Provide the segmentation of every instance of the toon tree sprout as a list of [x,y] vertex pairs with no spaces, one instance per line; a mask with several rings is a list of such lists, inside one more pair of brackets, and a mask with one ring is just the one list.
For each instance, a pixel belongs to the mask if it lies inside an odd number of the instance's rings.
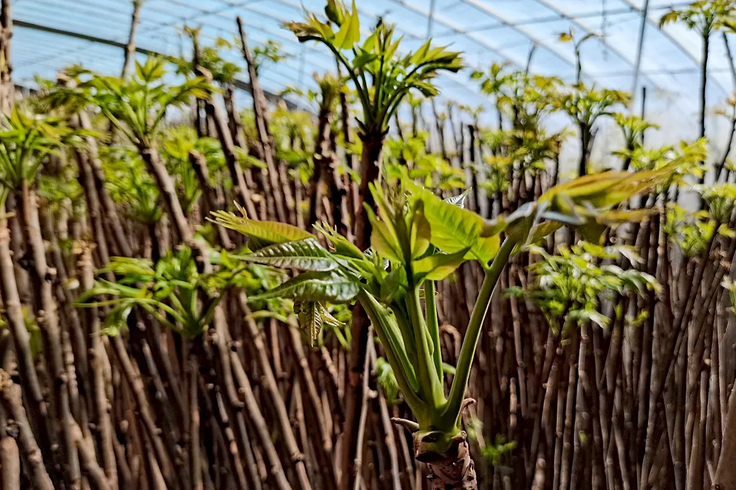
[[[465,396],[475,351],[496,284],[511,255],[525,245],[543,238],[564,225],[569,225],[587,239],[598,241],[606,226],[646,217],[642,214],[618,209],[619,205],[633,195],[668,180],[671,167],[656,170],[635,173],[609,172],[579,178],[552,188],[537,201],[526,204],[513,213],[490,222],[458,205],[463,201],[453,198],[448,203],[404,177],[400,187],[390,191],[390,198],[381,187],[370,185],[379,212],[366,208],[373,229],[370,250],[363,251],[329,228],[320,229],[331,245],[331,251],[321,246],[317,237],[306,231],[283,223],[254,220],[223,211],[214,213],[214,221],[249,237],[250,254],[239,258],[246,261],[303,271],[274,289],[251,299],[257,301],[273,298],[288,298],[297,302],[301,327],[314,333],[323,320],[324,305],[359,302],[366,311],[382,345],[402,395],[417,421],[396,420],[413,432],[416,459],[430,464],[433,488],[455,488],[476,488],[475,472],[465,433],[460,426],[460,413],[469,401]],[[477,261],[486,274],[468,325],[450,390],[446,393],[442,384],[443,369],[435,295],[435,282],[444,279],[468,260]]]

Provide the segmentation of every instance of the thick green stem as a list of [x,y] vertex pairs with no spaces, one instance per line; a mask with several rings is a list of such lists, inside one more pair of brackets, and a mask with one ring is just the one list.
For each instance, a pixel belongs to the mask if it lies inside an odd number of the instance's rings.
[[396,321],[398,325],[401,336],[402,337],[409,361],[411,362],[412,366],[416,366],[418,362],[413,332],[406,315],[401,314],[397,314],[394,309]]
[[382,307],[374,297],[365,291],[361,291],[357,297],[365,310],[382,344],[399,386],[407,403],[418,420],[427,419],[427,404],[418,397],[408,378],[411,373],[406,373],[402,363],[398,357],[400,353],[396,352],[386,334],[386,328],[387,314]]
[[431,403],[436,407],[442,407],[446,402],[439,377],[436,371],[433,367],[433,357],[429,345],[431,341],[428,337],[428,333],[423,314],[420,307],[419,295],[419,291],[418,287],[412,287],[406,297],[406,303],[411,323],[413,328],[417,354],[417,372],[419,384],[419,390],[420,394],[424,400]]
[[440,382],[442,379],[442,359],[438,319],[436,306],[435,289],[434,281],[428,280],[425,283],[425,302],[426,320],[428,329],[433,346],[433,359],[436,372]]
[[396,306],[392,308],[398,318],[405,314],[410,325],[409,332],[413,333],[414,344],[416,351],[416,359],[415,366],[417,373],[419,394],[421,398],[434,407],[441,408],[446,402],[439,376],[433,366],[433,359],[432,340],[429,334],[420,302],[420,283],[416,282],[413,269],[412,245],[409,239],[410,233],[407,225],[403,218],[399,216],[392,220],[399,239],[408,284],[407,293],[404,300],[405,309]]
[[464,397],[479,337],[491,300],[495,287],[516,243],[507,238],[502,245],[498,253],[487,271],[476,302],[465,334],[449,398],[442,416],[442,424],[450,427],[456,425]]

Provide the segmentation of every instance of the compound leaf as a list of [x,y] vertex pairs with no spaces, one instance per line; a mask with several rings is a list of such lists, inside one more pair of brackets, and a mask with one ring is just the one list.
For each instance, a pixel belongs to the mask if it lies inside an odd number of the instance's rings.
[[315,238],[313,235],[297,227],[279,222],[252,220],[243,215],[242,217],[226,211],[217,211],[212,213],[215,219],[211,221],[238,232],[251,238],[250,248],[254,250],[269,245],[289,242],[311,238]]
[[272,290],[250,298],[253,301],[281,298],[288,298],[300,301],[321,301],[335,303],[345,303],[351,300],[358,294],[360,286],[350,279],[333,271],[328,272],[305,272],[289,280]]
[[234,257],[245,261],[254,262],[281,268],[293,268],[305,271],[330,271],[336,269],[339,265],[327,250],[323,248],[315,238],[306,238],[306,239],[283,243],[279,243],[265,247],[252,254]]

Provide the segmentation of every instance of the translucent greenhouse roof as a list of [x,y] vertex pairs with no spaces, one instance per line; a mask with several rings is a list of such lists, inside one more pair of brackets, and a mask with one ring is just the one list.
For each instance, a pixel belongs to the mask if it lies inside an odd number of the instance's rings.
[[[603,86],[631,91],[636,87],[647,87],[653,104],[660,103],[660,109],[694,126],[697,112],[702,44],[697,34],[678,23],[659,29],[659,20],[665,12],[688,3],[654,0],[357,0],[363,31],[368,32],[379,18],[397,24],[397,31],[404,36],[403,49],[416,49],[429,35],[438,42],[464,52],[469,69],[437,78],[444,96],[470,106],[488,104],[477,83],[468,78],[472,68],[485,68],[493,61],[505,61],[516,67],[525,67],[532,46],[536,46],[530,65],[531,72],[559,76],[571,82],[575,74],[575,59],[572,45],[559,42],[559,34],[573,28],[576,35],[595,34],[582,48],[583,78]],[[300,44],[281,24],[286,21],[302,19],[304,8],[322,14],[325,0],[147,0],[142,7],[136,45],[143,51],[188,56],[190,46],[182,31],[183,26],[202,26],[203,43],[214,43],[215,37],[234,38],[237,31],[236,15],[243,19],[251,47],[270,39],[279,42],[290,58],[264,68],[260,80],[265,89],[275,94],[291,85],[313,88],[311,73],[334,69],[334,60],[326,48],[315,44]],[[15,83],[32,86],[34,74],[49,78],[62,68],[75,62],[104,73],[120,73],[123,60],[123,45],[127,42],[132,4],[125,0],[13,0],[14,35],[12,47]],[[708,106],[720,103],[735,89],[723,38],[719,33],[712,42],[709,70]],[[230,55],[237,63],[243,63],[235,49]]]

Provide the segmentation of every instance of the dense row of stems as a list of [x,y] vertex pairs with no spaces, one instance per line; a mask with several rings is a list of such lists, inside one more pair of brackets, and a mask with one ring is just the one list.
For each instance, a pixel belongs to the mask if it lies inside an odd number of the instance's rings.
[[[354,159],[337,146],[336,132],[348,143],[352,135],[348,100],[341,91],[336,102],[321,101],[315,145],[319,169],[313,186],[288,177],[270,130],[269,108],[260,86],[242,22],[237,23],[252,90],[256,139],[247,142],[235,107],[222,113],[218,94],[204,101],[203,128],[220,143],[232,189],[211,182],[205,157],[194,150],[188,156],[203,194],[191,214],[181,204],[174,175],[164,166],[156,141],[140,140],[135,145],[158,189],[167,219],[145,226],[126,215],[110,195],[96,141],[90,136],[85,147],[72,149],[86,214],[71,213],[68,202],[56,210],[43,201],[36,183],[25,181],[11,190],[0,218],[0,277],[6,327],[0,333],[0,489],[132,488],[207,489],[418,488],[428,467],[413,458],[410,438],[390,418],[422,418],[421,404],[399,372],[395,374],[404,399],[393,405],[375,375],[381,355],[392,356],[379,327],[381,305],[369,296],[359,298],[365,312],[355,314],[350,348],[346,351],[333,336],[314,349],[306,347],[292,320],[258,317],[243,291],[227,291],[202,335],[190,338],[167,329],[143,308],[130,312],[125,332],[116,336],[101,336],[108,306],[76,310],[75,298],[94,286],[95,270],[108,265],[111,256],[159,258],[184,244],[194,249],[202,273],[213,271],[212,257],[196,230],[204,228],[204,213],[226,208],[224,194],[236,201],[254,218],[292,223],[326,221],[368,248],[370,231],[362,208],[369,184],[379,178],[385,134],[381,131],[362,133],[362,161],[347,166],[360,170],[361,187],[336,171],[338,159]],[[734,332],[727,291],[718,285],[730,274],[736,239],[715,233],[698,253],[686,255],[667,233],[665,210],[618,238],[636,247],[644,262],[635,266],[655,276],[665,289],[658,295],[611,298],[600,306],[613,317],[609,330],[583,323],[567,338],[554,333],[535,304],[500,294],[506,289],[535,281],[527,266],[538,259],[527,253],[516,254],[503,269],[515,243],[506,241],[488,271],[467,263],[448,280],[424,285],[424,294],[439,300],[424,303],[416,287],[407,303],[418,326],[425,320],[444,361],[457,367],[452,375],[444,372],[438,351],[418,350],[421,374],[433,380],[434,391],[421,394],[456,415],[467,396],[477,401],[463,412],[460,427],[475,427],[474,439],[457,449],[459,462],[469,449],[476,463],[479,488],[653,488],[702,489],[735,486],[736,397],[733,362]],[[478,167],[470,179],[477,183],[468,206],[490,219],[534,199],[558,180],[555,159],[545,158],[546,169],[533,172],[515,166],[504,190],[487,192],[483,187],[489,176],[480,159],[508,151],[481,139],[478,121],[457,125],[451,114],[440,126],[420,121],[425,104],[415,107],[411,127],[400,128],[407,139],[424,130],[435,135],[427,144],[456,168]],[[9,64],[10,3],[3,1],[1,47]],[[236,152],[251,150],[266,163],[265,169],[240,167]],[[484,457],[497,435],[517,445],[494,459]],[[234,250],[239,237],[218,227],[213,240],[221,249]],[[671,191],[649,195],[646,206],[667,205]],[[91,129],[90,117],[84,110],[71,118],[74,126]],[[135,53],[134,34],[141,2],[137,2],[127,52]],[[12,93],[0,88],[0,109],[12,106]],[[454,417],[436,422],[451,431],[458,425]],[[0,85],[9,81],[7,67],[0,67]],[[41,341],[28,323],[34,317]],[[546,245],[552,249],[561,242],[557,236]],[[373,342],[374,329],[383,346]]]

